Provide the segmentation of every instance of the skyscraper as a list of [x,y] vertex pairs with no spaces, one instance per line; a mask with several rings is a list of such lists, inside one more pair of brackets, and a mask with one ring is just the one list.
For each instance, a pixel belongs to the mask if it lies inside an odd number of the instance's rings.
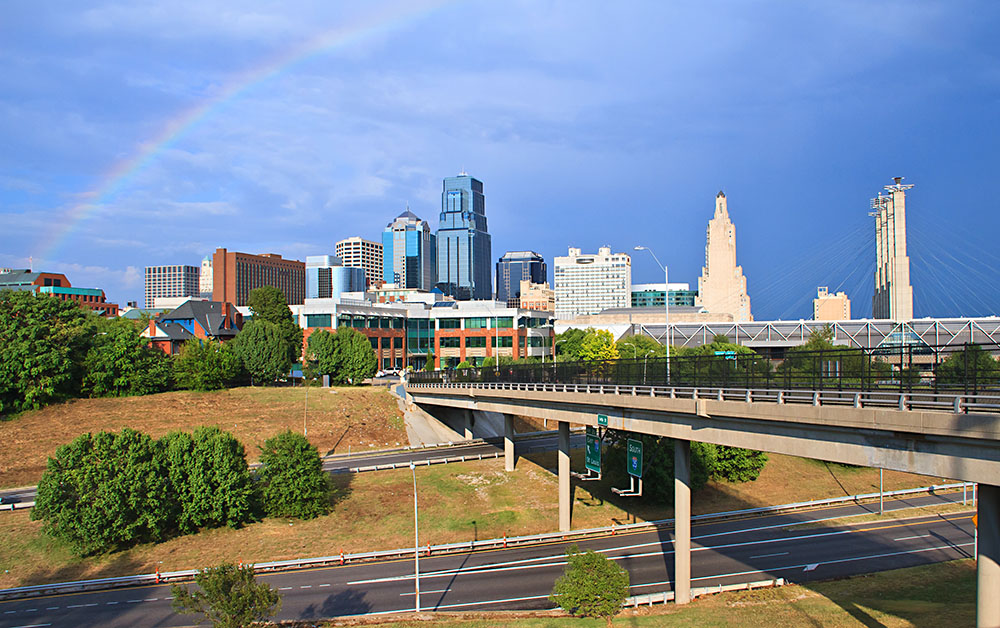
[[214,285],[212,266],[212,257],[206,256],[202,259],[199,280],[199,289],[201,298],[211,299]]
[[368,288],[377,287],[382,282],[383,270],[383,249],[380,243],[365,240],[358,236],[354,236],[337,242],[335,246],[335,255],[341,259],[344,266],[364,269]]
[[496,265],[496,301],[506,303],[508,307],[519,307],[520,289],[521,281],[526,280],[533,284],[541,284],[547,282],[547,265],[542,256],[532,251],[516,251],[505,253],[498,261]]
[[434,286],[436,279],[436,255],[435,246],[436,238],[430,231],[429,225],[418,217],[408,208],[394,220],[387,225],[382,235],[383,263],[383,280],[400,288],[412,288],[430,291]]
[[726,195],[721,191],[717,194],[715,212],[707,227],[705,265],[699,278],[698,295],[695,300],[695,306],[702,306],[710,313],[728,313],[732,315],[735,322],[753,321],[749,297],[747,293],[747,281],[740,266],[736,262],[735,227],[728,214]]
[[437,235],[437,287],[445,294],[460,300],[487,300],[492,298],[491,266],[492,258],[490,237],[488,233],[482,182],[463,172],[458,176],[445,178],[443,182],[442,204]]
[[900,321],[910,321],[913,317],[913,293],[910,281],[910,265],[907,253],[905,207],[905,191],[912,188],[913,184],[901,184],[903,177],[894,177],[894,185],[884,186],[890,195],[879,194],[871,202],[871,216],[875,217],[876,241],[876,269],[874,277],[875,286],[872,313],[873,318]]
[[155,307],[154,299],[161,298],[184,297],[200,297],[199,278],[200,271],[199,267],[184,265],[160,265],[145,267],[145,305],[150,308]]
[[251,291],[262,286],[273,286],[281,291],[289,305],[302,304],[305,297],[305,265],[302,261],[285,259],[277,254],[267,254],[257,255],[239,252],[230,252],[224,248],[217,248],[212,260],[213,274],[213,300],[232,303],[239,307],[246,306]]
[[360,268],[344,266],[338,257],[329,255],[306,256],[306,299],[317,299],[330,298],[339,299],[344,292],[364,292],[366,285],[364,270]]

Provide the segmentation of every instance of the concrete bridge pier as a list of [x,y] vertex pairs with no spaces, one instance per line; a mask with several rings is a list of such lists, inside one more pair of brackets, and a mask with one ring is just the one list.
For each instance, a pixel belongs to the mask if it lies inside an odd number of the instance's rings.
[[691,455],[690,441],[677,439],[674,445],[675,478],[674,497],[675,537],[674,544],[675,564],[674,582],[675,604],[687,604],[691,601],[690,588],[691,516],[691,473],[690,469]]
[[571,497],[570,474],[570,436],[569,423],[564,421],[558,421],[558,482],[559,504],[559,528],[563,533],[571,530]]
[[504,447],[505,471],[513,471],[515,466],[514,441],[514,431],[513,416],[509,414],[504,414]]
[[467,410],[463,413],[465,414],[464,429],[464,437],[466,440],[470,440],[474,438],[473,433],[473,428],[475,420],[474,417],[474,410]]
[[1000,628],[1000,486],[979,484],[977,512],[978,517],[977,596],[977,628]]

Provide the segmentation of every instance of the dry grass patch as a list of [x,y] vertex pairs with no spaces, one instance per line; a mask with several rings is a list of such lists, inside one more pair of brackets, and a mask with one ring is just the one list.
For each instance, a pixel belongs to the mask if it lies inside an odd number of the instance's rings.
[[245,445],[249,459],[255,460],[263,441],[284,429],[301,430],[305,415],[310,440],[322,454],[394,446],[408,442],[396,399],[383,387],[310,388],[306,410],[306,388],[287,388],[246,387],[205,393],[182,391],[140,397],[74,400],[26,413],[0,423],[0,487],[33,485],[40,479],[48,457],[60,446],[87,432],[116,431],[129,427],[149,434],[155,438],[173,430],[189,430],[202,425],[217,426],[234,434]]

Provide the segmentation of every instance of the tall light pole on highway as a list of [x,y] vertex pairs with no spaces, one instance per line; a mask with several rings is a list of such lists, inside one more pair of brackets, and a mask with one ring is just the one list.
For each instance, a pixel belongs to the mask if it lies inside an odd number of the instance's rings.
[[420,613],[420,599],[419,576],[419,532],[418,521],[417,498],[416,482],[415,475],[415,464],[411,459],[410,466],[413,479],[414,503],[415,544],[415,612]]
[[670,348],[669,325],[669,291],[668,268],[660,263],[657,257],[653,251],[646,246],[636,245],[633,250],[644,250],[650,253],[658,266],[663,270],[665,279],[665,333],[664,333],[666,352],[666,373],[667,385],[670,386]]

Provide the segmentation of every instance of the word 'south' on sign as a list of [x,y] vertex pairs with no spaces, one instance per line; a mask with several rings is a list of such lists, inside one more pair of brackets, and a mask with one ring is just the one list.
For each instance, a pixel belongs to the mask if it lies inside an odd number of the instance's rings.
[[585,465],[587,469],[597,473],[601,473],[601,441],[594,428],[588,426],[586,429],[586,448]]
[[627,444],[627,471],[629,475],[639,478],[642,478],[643,454],[643,449],[642,442],[637,440],[628,439]]
[[600,426],[604,426],[604,427],[608,426],[608,419],[607,415],[602,414],[598,414],[597,417],[599,427]]

